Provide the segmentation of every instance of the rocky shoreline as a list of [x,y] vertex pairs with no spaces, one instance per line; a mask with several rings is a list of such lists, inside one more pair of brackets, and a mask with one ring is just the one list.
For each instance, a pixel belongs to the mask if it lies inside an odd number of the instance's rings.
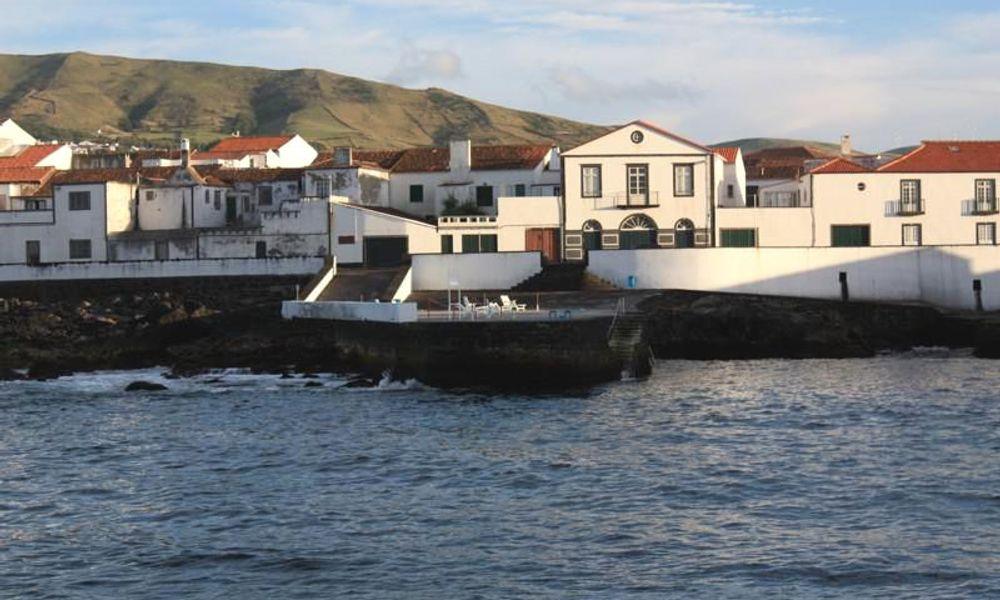
[[[0,291],[0,380],[18,378],[47,379],[74,372],[166,366],[172,375],[185,376],[220,368],[246,368],[256,372],[359,372],[371,378],[390,368],[401,378],[415,377],[428,384],[444,386],[519,384],[529,388],[572,383],[586,385],[616,378],[615,368],[588,339],[598,339],[607,324],[595,322],[587,328],[524,324],[523,331],[506,324],[454,328],[438,335],[431,327],[281,320],[280,303],[295,287],[287,281],[284,285],[175,287],[152,290],[103,288],[16,296]],[[831,358],[868,357],[887,350],[904,350],[918,346],[973,347],[977,356],[1000,358],[1000,318],[980,315],[950,315],[928,307],[666,291],[641,303],[638,308],[647,315],[647,336],[656,359],[727,360],[765,358]],[[497,361],[510,363],[497,375]]]

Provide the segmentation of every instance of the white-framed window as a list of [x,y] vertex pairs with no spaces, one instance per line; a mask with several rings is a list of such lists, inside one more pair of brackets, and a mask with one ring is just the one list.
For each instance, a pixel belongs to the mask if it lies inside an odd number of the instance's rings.
[[581,196],[587,198],[596,198],[602,196],[601,165],[585,165],[581,167],[582,185]]
[[900,197],[901,203],[905,206],[918,204],[921,198],[920,189],[920,180],[914,179],[908,179],[900,181]]
[[317,196],[325,198],[330,196],[330,182],[327,178],[322,178],[317,180],[315,185],[316,191]]
[[976,228],[976,245],[996,245],[996,223],[977,223]]
[[648,199],[648,165],[627,165],[628,196],[630,204],[637,202],[645,203]]
[[922,246],[922,228],[920,224],[902,224],[902,246]]
[[975,198],[977,210],[981,212],[991,212],[994,208],[996,197],[996,179],[977,179],[975,182]]
[[675,164],[673,168],[674,170],[674,196],[694,196],[694,165],[690,164]]

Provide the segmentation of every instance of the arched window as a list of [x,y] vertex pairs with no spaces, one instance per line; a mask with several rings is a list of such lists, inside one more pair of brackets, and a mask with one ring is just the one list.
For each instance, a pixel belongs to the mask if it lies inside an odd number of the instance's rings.
[[649,216],[640,213],[629,216],[623,220],[619,228],[619,244],[621,249],[634,249],[653,248],[657,247],[657,225]]
[[583,234],[583,245],[585,251],[598,250],[602,250],[602,228],[599,222],[593,220],[589,220],[584,223],[582,228]]
[[694,223],[689,219],[684,218],[677,221],[674,227],[675,231],[675,247],[682,248],[690,248],[694,247]]

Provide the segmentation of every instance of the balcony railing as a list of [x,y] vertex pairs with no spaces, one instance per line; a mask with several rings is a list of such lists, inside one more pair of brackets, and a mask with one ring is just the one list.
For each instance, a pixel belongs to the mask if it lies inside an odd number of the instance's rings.
[[924,214],[924,199],[907,199],[905,200],[895,200],[886,202],[885,216],[911,216]]
[[438,227],[496,227],[497,217],[488,215],[459,215],[455,216],[442,216],[438,218]]
[[0,211],[0,225],[42,224],[50,224],[55,222],[54,217],[54,211],[50,209],[20,209],[16,210],[4,210]]
[[998,213],[998,204],[996,199],[974,199],[972,200],[963,201],[962,208],[962,216],[990,215]]
[[644,194],[633,194],[625,192],[619,192],[604,196],[605,201],[614,207],[623,209],[653,207],[659,206],[659,193],[655,191],[651,191]]

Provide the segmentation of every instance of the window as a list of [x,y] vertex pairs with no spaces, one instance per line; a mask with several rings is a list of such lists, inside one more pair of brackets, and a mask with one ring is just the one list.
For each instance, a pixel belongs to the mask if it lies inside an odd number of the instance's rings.
[[211,193],[209,189],[205,189],[204,198],[206,206],[207,205],[211,203]]
[[462,253],[492,253],[497,252],[497,235],[493,234],[475,235],[462,235]]
[[976,212],[987,213],[995,211],[996,197],[996,183],[994,179],[977,179],[975,182],[975,203]]
[[976,228],[976,245],[996,245],[996,223],[977,223]]
[[87,239],[83,240],[78,239],[74,240],[69,240],[69,257],[71,260],[76,259],[91,259],[91,240]]
[[694,168],[693,164],[679,164],[674,166],[674,196],[694,196],[694,184],[693,182]]
[[902,227],[902,246],[922,246],[922,232],[920,224],[904,224]]
[[316,192],[317,196],[326,198],[330,196],[330,182],[327,178],[324,178],[316,180],[315,185]]
[[727,198],[731,198],[730,199],[734,198],[734,185],[728,183],[727,188]]
[[859,247],[870,246],[870,225],[833,225],[831,228],[831,245],[834,247]]
[[746,186],[746,206],[753,207],[758,206],[759,196],[759,186]]
[[601,166],[597,165],[585,165],[581,167],[581,175],[582,179],[581,192],[582,197],[587,198],[596,198],[602,196],[602,185]]
[[269,186],[263,186],[258,189],[258,205],[265,206],[271,206],[273,199],[273,189]]
[[628,204],[648,204],[648,165],[627,165],[627,172],[628,198]]
[[452,235],[441,235],[441,254],[452,254],[454,251],[454,241]]
[[91,196],[89,191],[81,191],[77,192],[69,192],[69,210],[74,211],[87,211],[91,209]]
[[343,236],[338,236],[337,243],[341,245],[351,245],[355,244],[355,236],[351,235],[347,235]]
[[415,184],[409,186],[409,201],[412,203],[424,203],[424,189],[423,185],[419,184]]
[[215,190],[214,195],[214,209],[219,212],[222,208],[222,194],[221,190]]
[[262,259],[267,257],[267,245],[266,241],[257,241],[255,244],[255,258]]
[[912,179],[900,181],[900,212],[906,214],[906,213],[913,214],[920,213],[921,195],[921,184],[920,180]]
[[721,247],[735,247],[744,248],[757,246],[756,229],[746,228],[742,229],[720,229],[720,243]]
[[155,200],[156,193],[152,190],[147,190],[145,193],[145,197],[146,201],[151,201]]
[[526,188],[525,184],[514,184],[514,197],[526,197]]
[[476,186],[476,198],[477,206],[482,207],[493,207],[493,186],[484,185],[484,186]]

